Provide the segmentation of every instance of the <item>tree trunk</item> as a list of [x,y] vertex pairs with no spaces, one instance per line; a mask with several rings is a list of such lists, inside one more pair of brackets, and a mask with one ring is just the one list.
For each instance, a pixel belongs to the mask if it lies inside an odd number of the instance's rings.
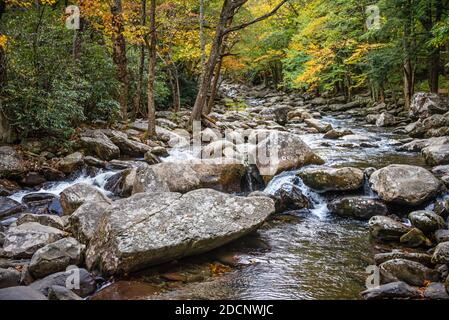
[[112,0],[111,4],[112,24],[113,31],[112,35],[113,49],[113,60],[117,68],[117,78],[120,83],[119,96],[119,101],[121,108],[121,114],[124,121],[128,121],[128,115],[127,111],[128,107],[129,79],[127,69],[126,44],[124,35],[123,34],[124,30],[123,21],[123,15],[122,0]]
[[204,27],[204,0],[200,0],[200,18],[199,16],[200,24],[200,37],[201,57],[201,70],[203,74],[206,59],[205,46]]
[[[438,93],[439,85],[439,77],[441,68],[440,55],[440,48],[433,48],[430,54],[429,59],[429,72],[428,77],[429,87],[430,91],[434,93]],[[429,3],[430,9],[429,15],[430,21],[429,30],[429,35],[432,36],[432,31],[434,26],[442,20],[443,9],[443,5],[442,0],[435,0],[435,18],[433,19],[431,3]]]
[[211,83],[215,67],[220,56],[221,48],[224,35],[225,34],[226,24],[232,13],[230,12],[232,8],[233,3],[229,0],[225,0],[222,7],[218,24],[217,25],[208,60],[204,68],[204,71],[201,78],[199,89],[194,106],[192,112],[190,122],[193,124],[194,121],[201,121],[201,117],[203,110],[207,97]]
[[412,52],[412,47],[411,43],[412,35],[412,30],[413,18],[411,9],[412,5],[411,0],[408,0],[408,11],[406,19],[404,25],[404,37],[403,41],[404,45],[404,55],[405,55],[403,67],[403,86],[405,105],[405,109],[408,110],[411,104],[411,100],[414,92],[414,71],[411,58]]
[[[133,118],[137,118],[139,114],[141,109],[141,105],[143,84],[144,73],[145,61],[145,44],[142,43],[140,46],[140,55],[138,75],[138,79],[135,99],[134,102],[134,109]],[[141,25],[144,26],[146,25],[146,0],[141,0]]]
[[81,56],[82,44],[82,33],[83,31],[84,23],[83,19],[80,19],[80,29],[76,30],[77,29],[74,30],[73,43],[72,51],[73,59],[78,62]]
[[211,113],[214,105],[218,89],[218,85],[221,74],[222,63],[223,61],[223,57],[220,57],[216,67],[215,75],[214,73],[212,84],[211,91],[205,114],[208,115]]
[[155,97],[154,93],[155,77],[156,55],[157,36],[156,33],[156,0],[151,0],[150,5],[150,41],[149,46],[148,69],[148,84],[147,88],[148,104],[148,137],[152,138],[156,136],[155,109]]

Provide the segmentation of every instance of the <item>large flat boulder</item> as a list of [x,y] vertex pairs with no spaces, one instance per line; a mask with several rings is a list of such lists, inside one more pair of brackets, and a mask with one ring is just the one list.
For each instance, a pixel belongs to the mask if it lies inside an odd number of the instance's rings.
[[256,197],[246,198],[234,196],[209,189],[199,189],[183,195],[178,193],[143,193],[134,195],[130,198],[114,202],[105,214],[87,250],[86,257],[86,263],[89,269],[99,269],[105,275],[129,273],[150,266],[185,257],[202,253],[216,248],[232,241],[254,230],[259,226],[275,211],[274,201],[266,197]]
[[99,201],[93,202],[87,202],[80,206],[69,218],[69,228],[74,237],[79,241],[84,244],[88,244],[90,240],[94,235],[100,221],[107,209],[109,208],[110,204],[109,202]]
[[379,197],[385,201],[399,204],[415,206],[419,205],[431,199],[439,193],[441,185],[438,179],[426,169],[420,167],[407,165],[391,165],[373,173],[370,178],[370,184],[373,190],[378,193]]
[[212,159],[207,159],[199,161],[188,161],[176,163],[162,163],[151,166],[151,169],[160,180],[167,184],[170,191],[183,193],[200,188],[211,188],[219,191],[232,192],[237,192],[241,191],[241,187],[242,181],[246,173],[246,168],[244,164],[238,161],[227,159],[219,159],[219,161]]
[[360,189],[362,187],[364,179],[364,174],[362,170],[355,168],[346,167],[344,168],[316,167],[311,167],[303,170],[298,174],[306,185],[315,190],[320,191],[351,191]]

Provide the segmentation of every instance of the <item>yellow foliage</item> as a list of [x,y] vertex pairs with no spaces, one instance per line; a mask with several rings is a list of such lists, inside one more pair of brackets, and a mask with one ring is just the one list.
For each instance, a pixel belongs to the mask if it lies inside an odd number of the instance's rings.
[[6,36],[4,35],[0,35],[0,48],[2,49],[6,49],[6,47],[8,40]]

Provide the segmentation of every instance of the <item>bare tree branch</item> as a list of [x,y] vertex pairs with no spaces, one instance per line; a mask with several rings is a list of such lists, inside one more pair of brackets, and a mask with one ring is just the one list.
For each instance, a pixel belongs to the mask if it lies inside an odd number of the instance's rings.
[[224,33],[225,34],[231,33],[245,28],[256,23],[266,19],[270,17],[276,13],[284,4],[288,2],[288,0],[282,0],[272,11],[249,22],[245,23],[226,29]]

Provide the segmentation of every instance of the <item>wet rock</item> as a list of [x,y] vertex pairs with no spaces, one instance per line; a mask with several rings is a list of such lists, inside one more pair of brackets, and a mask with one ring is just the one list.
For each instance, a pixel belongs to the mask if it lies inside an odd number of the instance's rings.
[[219,140],[212,142],[202,148],[198,155],[198,158],[203,159],[217,159],[221,158],[238,159],[242,157],[242,155],[239,155],[237,148],[235,144],[229,141],[225,140]]
[[47,300],[46,296],[44,295],[40,292],[28,286],[17,286],[15,287],[11,287],[3,289],[0,289],[0,300],[20,300],[24,301],[43,300]]
[[254,153],[250,155],[251,162],[256,164],[262,176],[266,176],[269,178],[280,172],[296,169],[308,165],[315,164],[320,165],[325,162],[311,150],[301,139],[299,135],[285,132],[266,132],[260,132],[257,136],[258,143]]
[[88,130],[82,134],[80,140],[82,144],[91,154],[97,156],[103,160],[111,160],[120,157],[120,150],[104,133],[99,130]]
[[383,263],[379,266],[382,282],[385,283],[400,281],[406,282],[407,284],[420,287],[424,286],[426,282],[439,280],[439,275],[437,271],[429,268],[417,262],[412,261],[403,259],[395,259]]
[[412,118],[419,118],[424,119],[434,114],[441,114],[449,111],[449,101],[447,98],[434,93],[423,92],[419,92],[414,95],[411,102],[410,109],[409,113]]
[[447,225],[442,217],[438,215],[431,211],[416,211],[409,214],[408,218],[409,218],[413,226],[423,231],[424,233],[429,234],[439,229],[443,229],[447,228]]
[[36,279],[42,278],[50,274],[66,270],[67,267],[73,265],[80,265],[82,262],[85,249],[86,247],[73,238],[65,238],[47,245],[36,251],[32,257],[29,267],[29,271]]
[[436,200],[433,206],[433,212],[442,217],[445,219],[449,216],[449,199],[440,199]]
[[65,173],[71,173],[76,171],[82,168],[82,167],[84,163],[83,157],[84,158],[83,154],[79,152],[78,152],[71,154],[60,160],[57,164],[57,169]]
[[361,295],[366,300],[371,300],[394,299],[417,299],[422,297],[422,295],[418,288],[413,287],[401,281],[397,281],[379,286],[362,292]]
[[6,269],[0,268],[0,289],[18,286],[20,283],[21,273],[18,271],[14,269]]
[[17,226],[19,226],[26,223],[35,222],[40,224],[44,226],[47,226],[62,230],[64,230],[64,223],[60,217],[55,215],[41,214],[38,215],[34,214],[26,213],[21,215],[18,219],[16,223]]
[[0,177],[4,177],[13,174],[21,173],[25,170],[22,157],[19,154],[15,149],[9,146],[0,146]]
[[150,151],[152,154],[158,157],[167,157],[169,154],[166,148],[161,146],[157,147],[152,147]]
[[0,197],[0,220],[24,211],[26,209],[23,205],[16,201],[6,197]]
[[[96,282],[94,278],[86,269],[79,268],[75,268],[65,271],[56,273],[48,276],[40,280],[33,282],[29,287],[40,292],[48,297],[50,289],[54,286],[61,286],[72,290],[76,294],[83,298],[88,296],[93,293],[96,289]],[[79,279],[79,286],[75,281]]]
[[425,299],[434,300],[449,300],[449,295],[445,288],[445,284],[437,282],[432,282],[434,283],[429,284],[424,292],[424,297]]
[[377,266],[387,261],[397,259],[403,259],[417,262],[429,267],[433,265],[431,261],[432,257],[430,254],[415,252],[410,252],[394,250],[392,252],[376,254],[374,258]]
[[23,197],[22,202],[26,205],[30,212],[37,214],[51,214],[49,213],[57,214],[61,213],[59,201],[58,197],[53,194],[47,193],[31,193]]
[[48,294],[48,299],[51,300],[66,301],[70,301],[83,300],[82,298],[77,295],[72,291],[62,286],[54,285],[49,289]]
[[449,242],[443,242],[438,244],[435,250],[432,258],[432,262],[435,264],[449,264]]
[[66,233],[53,227],[44,226],[38,223],[32,222],[29,223],[25,223],[16,227],[10,227],[5,234],[5,240],[3,248],[5,254],[13,258],[30,258],[39,249],[50,243],[54,242],[66,236]]
[[304,196],[300,188],[297,186],[290,184],[285,184],[280,187],[280,189],[276,191],[272,198],[275,200],[276,212],[283,212],[289,210],[298,210],[310,207],[310,203],[306,196]]
[[151,150],[151,147],[147,145],[140,142],[135,141],[128,139],[127,135],[122,132],[114,130],[108,130],[104,132],[111,140],[115,145],[119,147],[121,154],[128,155],[134,157],[142,157],[147,152]]
[[373,173],[370,178],[370,184],[373,190],[378,193],[379,197],[384,201],[406,205],[416,206],[425,202],[437,195],[440,190],[441,185],[438,179],[433,176],[430,172],[423,168],[415,166],[405,165],[391,165]]
[[338,199],[334,201],[328,205],[330,211],[333,213],[343,217],[347,217],[364,220],[368,220],[374,216],[384,216],[388,214],[388,209],[385,204],[378,200],[366,197],[347,197],[349,198]]
[[449,144],[444,144],[446,145],[436,145],[427,147],[422,150],[422,153],[426,161],[426,163],[432,166],[443,165],[449,164]]
[[60,200],[64,215],[70,215],[85,202],[94,201],[101,201],[110,202],[111,200],[100,191],[96,188],[87,184],[79,183],[65,189],[60,195]]
[[320,191],[348,191],[357,190],[362,187],[364,179],[364,175],[362,170],[348,167],[344,168],[315,167],[317,168],[306,168],[298,174],[306,185],[313,189]]
[[82,243],[88,244],[94,235],[100,221],[103,215],[107,210],[111,204],[108,202],[104,202],[100,201],[98,202],[89,202],[85,203],[76,210],[69,218],[69,227],[75,238]]
[[329,131],[324,135],[325,140],[326,139],[338,139],[347,135],[351,135],[354,133],[350,130],[346,130],[344,129],[338,130],[340,129],[333,129]]
[[254,230],[268,218],[275,210],[273,199],[262,197],[241,198],[209,189],[199,189],[183,195],[176,193],[164,193],[138,194],[126,199],[114,202],[103,218],[88,248],[86,255],[86,263],[89,268],[98,268],[105,274],[116,274],[127,273],[172,260],[209,251],[234,240]]
[[448,242],[449,242],[449,230],[438,230],[434,232],[434,237],[437,243]]
[[305,119],[304,121],[308,126],[313,128],[317,130],[321,133],[326,133],[331,130],[333,129],[331,124],[323,122],[319,120],[312,118],[307,118],[309,119]]
[[375,238],[379,240],[386,241],[399,241],[402,236],[410,231],[410,228],[399,222],[388,217],[382,216],[375,216],[370,219],[368,224],[370,231],[371,235]]
[[433,243],[426,237],[422,231],[416,228],[414,228],[405,234],[400,238],[400,243],[408,247],[415,248],[419,247],[424,246],[430,247]]
[[382,112],[378,117],[376,121],[376,126],[379,127],[387,127],[394,126],[396,123],[397,122],[395,117],[391,114],[386,112]]

